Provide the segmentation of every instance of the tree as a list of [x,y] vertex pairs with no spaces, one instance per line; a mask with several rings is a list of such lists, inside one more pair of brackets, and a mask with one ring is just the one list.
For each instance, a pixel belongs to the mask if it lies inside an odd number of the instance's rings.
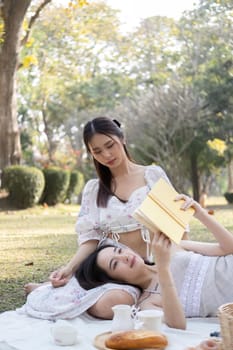
[[[171,44],[164,49],[163,40],[155,46],[150,41],[144,27],[137,33],[144,33],[141,37],[135,36],[134,50],[140,53],[135,61],[135,66],[140,67],[141,77],[150,77],[149,84],[141,84],[143,92],[132,101],[128,105],[121,115],[128,115],[130,120],[125,119],[125,123],[133,149],[136,158],[147,163],[153,161],[164,166],[175,183],[181,188],[191,184],[194,198],[198,201],[203,184],[204,175],[212,175],[216,168],[224,165],[224,159],[209,149],[207,141],[225,135],[232,135],[232,118],[230,113],[232,102],[232,72],[228,58],[232,56],[232,16],[228,7],[230,1],[208,1],[201,1],[197,8],[184,16],[179,24],[179,30],[171,23],[164,21],[165,28],[173,28],[173,30],[166,30],[166,41]],[[148,90],[147,87],[155,85],[157,89]],[[155,18],[153,21],[163,28]],[[222,67],[227,63],[228,71]],[[222,118],[216,114],[220,110]],[[163,62],[167,62],[167,66],[163,67]],[[173,60],[177,57],[177,63]],[[168,47],[172,48],[170,53]],[[160,59],[165,56],[164,61]],[[138,49],[143,46],[143,50]],[[229,159],[230,152],[227,153]]]
[[[52,0],[1,0],[0,3],[0,60],[0,171],[7,165],[19,163],[21,159],[21,152],[20,133],[17,118],[17,91],[16,78],[18,70],[22,65],[20,61],[20,53],[30,37],[32,29],[43,10]],[[65,13],[71,17],[72,11],[78,7],[86,6],[86,0],[69,0],[69,7]],[[27,22],[26,28],[23,33],[23,25]],[[26,20],[26,14],[29,19]]]
[[0,61],[0,170],[9,165],[19,163],[21,158],[21,153],[20,134],[17,119],[17,108],[16,93],[17,89],[16,80],[17,71],[19,64],[19,54],[21,46],[27,41],[32,26],[42,10],[51,0],[43,0],[36,10],[29,23],[24,39],[21,41],[22,28],[24,19],[32,0],[2,0],[0,4],[1,8],[0,19],[3,26],[1,42]]
[[187,151],[187,156],[190,160],[190,172],[192,180],[194,197],[197,199],[199,195],[201,186],[200,181],[202,173],[210,174],[210,168],[213,173],[213,165],[222,167],[223,161],[213,161],[212,157],[207,157],[208,161],[203,162],[203,157],[208,154],[207,142],[217,137],[225,141],[227,145],[231,143],[232,137],[232,91],[233,87],[232,72],[232,40],[233,38],[231,29],[232,25],[232,1],[226,0],[221,1],[213,0],[201,0],[194,10],[184,15],[179,24],[180,28],[181,62],[179,70],[179,74],[183,76],[184,83],[192,85],[196,96],[198,96],[196,103],[196,111],[201,122],[196,124],[195,131],[198,137],[192,141],[191,147]]
[[[36,129],[38,136],[43,134],[44,149],[48,155],[47,160],[52,163],[57,161],[54,156],[62,142],[69,142],[73,145],[75,150],[79,150],[82,145],[79,131],[80,125],[88,119],[93,110],[97,113],[113,109],[117,103],[130,93],[134,87],[134,81],[120,71],[117,64],[119,55],[119,42],[121,38],[119,31],[120,26],[114,10],[101,2],[73,10],[68,22],[63,8],[56,9],[56,21],[54,21],[54,9],[48,6],[38,20],[31,37],[32,44],[25,47],[22,53],[22,61],[27,63],[26,57],[35,57],[36,65],[32,65],[28,68],[23,66],[19,73],[20,87],[19,91],[21,96],[20,102],[22,114],[20,119],[24,134],[28,134],[28,139],[35,134]],[[34,142],[34,147],[39,148],[39,143]],[[39,138],[34,137],[34,141]]]
[[189,174],[187,164],[184,160],[185,153],[190,144],[194,139],[196,135],[193,131],[196,123],[195,102],[195,96],[190,87],[182,86],[182,82],[177,79],[170,82],[170,86],[165,88],[164,86],[154,88],[143,92],[130,101],[125,103],[125,106],[118,110],[117,113],[124,122],[127,136],[127,140],[132,150],[134,158],[141,163],[146,164],[154,163],[163,167],[179,190],[186,191],[190,183],[184,179],[189,179]]
[[124,62],[130,72],[131,76],[136,76],[137,82],[141,89],[144,88],[156,86],[160,86],[166,84],[176,68],[176,64],[178,55],[177,50],[177,26],[175,21],[170,18],[158,16],[154,16],[145,19],[141,22],[139,27],[125,39],[128,50],[128,57],[127,55],[128,62]]

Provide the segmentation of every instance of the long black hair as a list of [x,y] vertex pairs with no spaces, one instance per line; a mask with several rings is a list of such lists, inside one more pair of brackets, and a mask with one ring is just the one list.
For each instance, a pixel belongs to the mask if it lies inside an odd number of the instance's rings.
[[[86,123],[84,127],[83,134],[83,140],[87,150],[90,154],[90,149],[89,144],[92,138],[96,133],[103,134],[110,137],[114,135],[118,137],[122,142],[124,139],[124,135],[121,128],[121,124],[117,120],[113,120],[107,117],[98,117]],[[109,197],[113,195],[111,188],[112,180],[112,174],[108,167],[101,164],[95,159],[93,159],[94,163],[99,179],[99,188],[97,196],[97,207],[106,207]],[[127,149],[125,143],[123,145],[127,158],[132,161],[132,159]]]
[[[103,269],[98,266],[97,261],[98,253],[102,250],[108,247],[115,247],[117,246],[112,244],[109,244],[105,245],[101,245],[85,259],[83,261],[78,268],[75,273],[75,276],[81,286],[82,287],[87,290],[103,285],[107,283],[112,283],[119,284],[128,285],[130,284],[126,282],[121,280],[112,279]],[[137,285],[133,285],[136,287],[140,289],[141,291],[141,287]]]

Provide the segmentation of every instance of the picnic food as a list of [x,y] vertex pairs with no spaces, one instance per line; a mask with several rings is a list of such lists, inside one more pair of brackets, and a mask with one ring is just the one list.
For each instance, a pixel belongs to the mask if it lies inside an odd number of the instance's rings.
[[108,337],[105,342],[105,346],[106,346],[112,349],[127,349],[132,350],[130,349],[147,348],[152,348],[157,349],[159,348],[164,349],[168,344],[166,336],[159,332],[152,331],[146,330],[128,330],[130,331],[114,332]]
[[221,348],[221,341],[218,339],[208,339],[203,341],[196,347],[189,347],[184,350],[220,350]]

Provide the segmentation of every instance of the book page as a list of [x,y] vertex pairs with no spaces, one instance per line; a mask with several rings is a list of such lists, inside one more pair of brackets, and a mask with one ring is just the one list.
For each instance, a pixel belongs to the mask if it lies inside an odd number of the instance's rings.
[[194,212],[193,207],[185,211],[180,209],[183,201],[173,201],[178,194],[174,188],[164,180],[160,179],[153,187],[151,191],[148,194],[146,198],[135,212],[134,211],[133,217],[153,232],[158,229],[165,234],[172,240],[176,243],[179,244],[182,237],[189,222],[192,217]]
[[179,222],[185,228],[194,214],[194,209],[192,208],[187,209],[189,210],[181,210],[182,201],[176,201],[174,200],[178,193],[174,188],[163,179],[161,178],[152,188],[148,195],[149,196],[159,205]]

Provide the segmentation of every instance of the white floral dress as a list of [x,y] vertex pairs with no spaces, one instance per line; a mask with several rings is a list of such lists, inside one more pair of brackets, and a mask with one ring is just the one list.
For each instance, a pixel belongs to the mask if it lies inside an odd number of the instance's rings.
[[28,295],[26,303],[20,308],[16,310],[20,313],[26,314],[29,316],[48,320],[67,319],[75,318],[85,312],[101,298],[104,294],[106,292],[110,290],[123,290],[129,293],[133,298],[135,303],[140,294],[139,289],[127,285],[107,284],[87,291],[81,287],[74,276],[66,285],[55,289],[51,284],[43,285],[33,291]]
[[146,166],[144,174],[145,181],[145,185],[135,190],[131,195],[127,202],[120,201],[117,197],[113,196],[109,200],[106,209],[97,207],[96,201],[99,184],[99,179],[94,179],[89,181],[84,188],[81,208],[78,217],[76,225],[76,231],[78,234],[78,241],[79,245],[87,241],[94,239],[100,241],[105,239],[111,232],[112,238],[119,242],[120,238],[120,235],[132,231],[139,229],[141,230],[142,238],[148,245],[150,242],[150,238],[149,233],[144,226],[137,222],[132,216],[132,214],[135,210],[142,202],[152,187],[161,177],[170,183],[170,182],[166,174],[162,168],[158,166],[153,165],[151,166]]

